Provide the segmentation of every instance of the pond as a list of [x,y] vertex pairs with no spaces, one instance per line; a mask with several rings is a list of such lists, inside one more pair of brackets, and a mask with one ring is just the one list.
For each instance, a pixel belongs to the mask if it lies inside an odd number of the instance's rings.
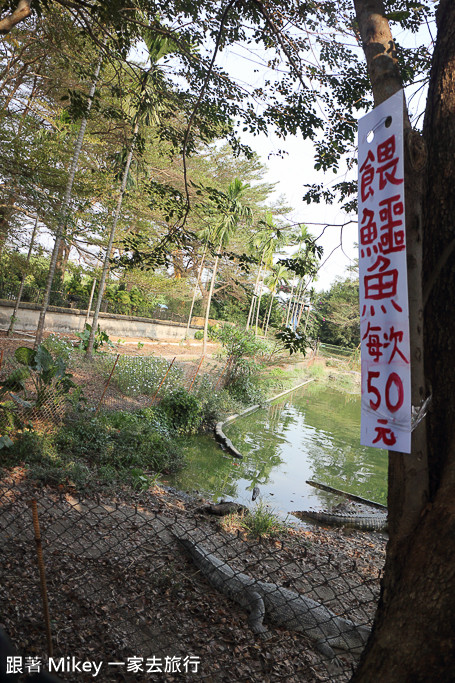
[[286,395],[265,408],[240,418],[223,429],[244,457],[242,461],[234,458],[220,448],[210,435],[189,438],[185,448],[188,466],[168,483],[180,490],[199,493],[215,501],[225,497],[250,506],[253,486],[259,486],[261,499],[281,515],[297,510],[320,509],[339,501],[332,495],[306,484],[309,479],[385,504],[387,481],[387,452],[360,446],[360,396],[345,393],[318,383],[314,382],[294,392]]

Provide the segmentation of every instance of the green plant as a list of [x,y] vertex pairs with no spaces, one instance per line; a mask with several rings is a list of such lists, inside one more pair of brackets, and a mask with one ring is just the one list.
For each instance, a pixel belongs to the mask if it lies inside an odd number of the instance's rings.
[[[17,368],[0,384],[0,397],[7,392],[16,404],[25,409],[38,408],[59,396],[68,393],[76,386],[72,380],[72,375],[66,371],[66,364],[62,357],[53,358],[49,352],[42,344],[36,350],[25,347],[17,348],[14,355],[16,361],[23,367]],[[30,392],[28,381],[31,381],[34,391]]]
[[257,538],[268,536],[273,536],[283,532],[287,529],[285,522],[281,521],[274,511],[267,504],[260,500],[255,507],[249,514],[242,518],[241,525],[249,534]]
[[32,430],[26,430],[18,434],[17,439],[1,459],[6,466],[24,464],[31,477],[52,485],[69,483],[77,488],[102,488],[121,485],[130,487],[135,490],[144,490],[152,486],[160,472],[175,472],[183,466],[183,457],[181,448],[170,435],[169,430],[157,408],[132,413],[120,412],[90,418],[85,413],[79,413],[76,419],[69,420],[54,434],[40,434]]
[[12,446],[13,445],[13,441],[6,435],[2,435],[4,436],[0,436],[0,450],[4,448],[8,448]]
[[140,341],[138,341],[137,345],[138,349],[142,349],[144,347],[144,343]]
[[322,363],[315,363],[308,368],[308,372],[311,377],[315,379],[321,379],[325,377],[327,373],[327,371],[324,364]]
[[[154,395],[169,368],[169,362],[165,359],[152,356],[134,356],[120,355],[111,381],[127,396],[146,395]],[[160,396],[164,395],[179,385],[183,372],[174,364],[165,379],[160,389]],[[97,362],[104,374],[108,376],[112,368],[113,360],[111,356],[99,356]]]
[[225,386],[234,399],[244,404],[256,403],[263,401],[263,393],[259,385],[259,373],[271,352],[271,346],[267,341],[256,338],[252,332],[239,329],[229,325],[225,325],[216,331],[216,339],[222,343],[224,353],[228,359],[225,377]]
[[159,406],[160,410],[165,416],[171,428],[180,434],[186,434],[195,433],[201,424],[202,416],[201,404],[196,397],[192,395],[184,388],[178,388],[163,398]]
[[71,343],[66,339],[61,337],[57,334],[52,333],[44,340],[42,344],[54,357],[54,358],[61,357],[67,365],[70,362],[72,353],[74,349]]
[[207,375],[199,375],[193,387],[193,394],[199,402],[201,410],[201,423],[200,428],[207,429],[213,428],[215,423],[228,415],[238,411],[243,407],[226,389],[214,388],[212,378]]
[[276,334],[276,337],[291,354],[299,352],[305,356],[308,345],[308,341],[304,333],[300,331],[301,332],[294,331],[288,327],[283,326]]
[[[106,332],[101,330],[99,323],[98,325],[95,334],[93,347],[95,352],[102,346],[106,343],[108,346],[112,347],[114,346],[110,340],[109,336]],[[86,351],[88,347],[89,340],[92,327],[89,323],[85,323],[84,331],[80,332],[75,332],[76,336],[80,339],[79,346],[80,349]]]
[[146,474],[139,468],[134,468],[130,470],[131,483],[132,487],[136,490],[143,491],[148,489],[153,486],[157,479],[157,475],[153,476]]
[[203,331],[201,330],[197,330],[194,335],[194,339],[197,340],[202,340],[203,338]]

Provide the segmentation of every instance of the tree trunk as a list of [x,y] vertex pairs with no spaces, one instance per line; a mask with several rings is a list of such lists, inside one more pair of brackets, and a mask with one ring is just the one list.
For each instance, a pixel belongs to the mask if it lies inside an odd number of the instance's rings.
[[264,282],[264,278],[263,278],[260,283],[259,288],[257,304],[256,312],[255,329],[255,336],[258,336],[259,316],[260,310],[260,308],[262,298]]
[[[17,319],[17,315],[23,291],[26,276],[25,272],[21,278],[20,286],[16,300],[15,306],[10,320],[10,324],[7,332],[7,336],[11,336],[14,330],[15,323]],[[39,220],[39,215],[37,214],[32,234],[26,259],[27,267],[30,261],[31,256],[36,234]]]
[[77,168],[89,115],[92,104],[101,67],[102,60],[102,56],[100,56],[95,72],[88,98],[85,117],[82,119],[78,137],[76,143],[64,198],[61,209],[63,216],[58,228],[53,248],[42,308],[40,314],[36,335],[35,344],[35,349],[41,342],[44,331],[45,318],[49,304],[51,290],[56,268],[57,259],[61,242],[65,229],[68,218],[69,204],[71,197],[74,180]]
[[263,261],[262,257],[261,260],[258,272],[250,305],[249,313],[245,330],[249,330],[250,325],[253,318],[258,289],[259,281],[262,269]]
[[132,139],[125,166],[119,195],[107,246],[102,271],[97,299],[93,316],[92,324],[86,352],[86,356],[89,357],[92,355],[99,314],[105,287],[116,229],[120,215],[124,195],[126,188],[130,166],[132,161],[135,142],[139,128],[139,119],[137,119],[133,132]]
[[186,337],[188,337],[192,316],[193,311],[200,280],[202,273],[206,255],[207,251],[207,246],[205,246],[202,256],[200,265],[198,269],[197,276],[197,280],[193,291],[193,295],[189,314],[188,319],[186,331]]
[[264,336],[267,337],[270,319],[274,297],[274,292],[272,289],[270,293],[271,294],[271,298],[270,303],[268,309],[265,327]]
[[203,338],[203,344],[202,355],[205,356],[207,348],[208,328],[208,323],[210,315],[210,310],[211,302],[213,294],[216,275],[219,259],[219,254],[222,248],[222,243],[220,242],[217,255],[215,259],[211,281],[210,288],[208,296],[205,316]]
[[[454,679],[455,663],[454,635],[455,591],[455,420],[453,342],[455,335],[455,318],[453,308],[453,293],[455,289],[455,274],[453,218],[455,210],[453,183],[455,171],[455,5],[451,0],[441,0],[437,12],[438,34],[433,57],[423,135],[428,151],[423,194],[423,277],[425,306],[423,324],[425,347],[425,378],[432,395],[432,405],[425,419],[427,433],[413,434],[413,454],[406,459],[400,454],[391,453],[391,470],[394,476],[389,476],[389,518],[392,524],[380,601],[373,634],[352,680],[356,682],[380,681],[386,683],[449,681]],[[415,136],[408,135],[406,212],[421,168],[422,151]],[[419,450],[424,438],[428,449],[429,503],[417,508],[425,495],[423,488],[422,460]],[[416,236],[421,236],[417,211],[407,236],[411,252],[408,256],[411,279],[415,266],[413,261]],[[415,351],[416,314],[410,328]],[[418,489],[414,496],[410,492],[414,478]],[[409,187],[410,176],[414,184]],[[404,487],[400,495],[400,482]]]
[[[411,376],[411,398],[413,406],[418,407],[426,397],[423,357],[422,252],[422,174],[424,163],[424,146],[419,135],[411,130],[408,116],[405,110],[404,124],[405,128],[405,202],[410,328]],[[425,421],[412,434],[412,454],[389,452],[389,494],[388,498],[390,538],[392,545],[408,535],[418,522],[428,498],[428,468],[426,450]],[[402,87],[392,35],[385,15],[383,0],[354,0],[355,7],[374,96],[375,106],[381,103]]]
[[0,35],[5,35],[11,31],[13,27],[30,16],[31,12],[31,0],[19,0],[16,9],[12,13],[0,20]]
[[285,326],[288,327],[293,298],[295,286],[294,282],[294,278],[292,281],[290,296],[287,308]]

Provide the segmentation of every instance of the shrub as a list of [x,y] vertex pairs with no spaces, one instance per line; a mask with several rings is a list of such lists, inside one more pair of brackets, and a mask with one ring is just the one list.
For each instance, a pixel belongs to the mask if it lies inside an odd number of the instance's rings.
[[165,416],[168,423],[178,434],[188,434],[195,433],[198,429],[202,420],[202,411],[200,402],[184,388],[178,388],[163,398],[160,404],[160,409]]
[[41,435],[33,431],[22,432],[2,460],[7,467],[24,462],[33,478],[51,484],[71,483],[78,488],[96,488],[125,483],[135,489],[145,489],[147,482],[154,483],[152,473],[171,472],[176,471],[183,466],[183,456],[180,446],[171,439],[167,428],[158,422],[158,410],[133,413],[116,413],[89,419],[79,416],[77,420],[69,422],[53,435]]
[[193,394],[199,402],[201,409],[201,423],[200,427],[204,429],[209,429],[213,427],[215,423],[228,415],[239,411],[243,407],[226,389],[214,388],[212,378],[207,375],[197,376],[193,389]]
[[[25,347],[18,347],[14,354],[15,361],[22,367],[16,367],[0,384],[0,398],[8,394],[13,400],[16,405],[25,410],[38,409],[55,406],[59,397],[69,394],[76,386],[72,380],[72,375],[66,371],[66,364],[62,357],[53,358],[51,354],[43,345],[39,345],[36,350]],[[4,410],[7,404],[2,404]]]
[[234,328],[228,324],[217,330],[216,339],[222,343],[224,352],[229,359],[225,385],[231,395],[238,401],[244,404],[259,403],[264,397],[258,383],[258,375],[264,365],[265,359],[271,354],[271,346],[267,341],[256,338],[252,332]]

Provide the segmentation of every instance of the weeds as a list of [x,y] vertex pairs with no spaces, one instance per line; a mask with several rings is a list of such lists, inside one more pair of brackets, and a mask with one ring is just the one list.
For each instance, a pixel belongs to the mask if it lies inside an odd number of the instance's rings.
[[85,416],[68,422],[53,434],[40,434],[29,429],[19,434],[4,459],[4,465],[11,466],[24,463],[31,478],[50,484],[69,484],[79,488],[93,489],[109,487],[113,485],[127,485],[136,490],[143,490],[153,484],[158,474],[164,472],[175,472],[183,466],[183,457],[181,448],[166,426],[161,424],[157,415],[150,411],[141,411],[135,414],[117,413],[89,419]]
[[233,533],[240,530],[244,530],[247,534],[256,538],[271,537],[287,532],[288,528],[286,521],[282,521],[270,506],[260,500],[255,507],[246,513],[241,514],[235,513],[226,516],[220,523],[224,530],[229,531]]
[[[125,396],[154,395],[169,367],[169,362],[165,359],[152,356],[132,356],[120,355],[112,379],[112,381]],[[160,395],[164,395],[181,384],[183,373],[174,363],[160,390]],[[97,358],[97,362],[103,372],[107,377],[112,367],[112,356],[108,355]]]
[[259,500],[254,509],[246,516],[242,519],[242,525],[249,535],[258,538],[270,536],[275,536],[286,530],[286,525],[275,513],[268,505],[261,500]]

